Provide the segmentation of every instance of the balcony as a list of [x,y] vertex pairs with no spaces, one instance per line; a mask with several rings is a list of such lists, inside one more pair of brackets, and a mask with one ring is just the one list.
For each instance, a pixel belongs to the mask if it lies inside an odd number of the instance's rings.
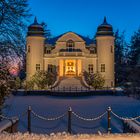
[[83,56],[83,53],[81,52],[59,52],[59,56]]
[[59,53],[59,56],[83,56],[83,52],[79,49],[61,49]]

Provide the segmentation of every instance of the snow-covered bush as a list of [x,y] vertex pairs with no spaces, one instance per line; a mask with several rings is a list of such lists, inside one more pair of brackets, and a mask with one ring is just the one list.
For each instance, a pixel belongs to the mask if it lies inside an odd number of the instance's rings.
[[23,84],[23,87],[28,90],[33,90],[34,88],[34,82],[32,80],[28,81],[25,80]]
[[26,87],[26,89],[33,90],[33,89],[42,90],[47,89],[52,85],[53,85],[56,80],[57,75],[56,74],[55,72],[40,71],[37,71],[30,79],[29,81],[25,81]]
[[87,84],[95,89],[99,89],[103,88],[105,81],[104,77],[99,73],[98,72],[96,73],[89,73],[85,71],[84,74],[84,78]]
[[21,81],[19,77],[16,77],[15,80],[15,88],[16,90],[20,88],[21,86]]

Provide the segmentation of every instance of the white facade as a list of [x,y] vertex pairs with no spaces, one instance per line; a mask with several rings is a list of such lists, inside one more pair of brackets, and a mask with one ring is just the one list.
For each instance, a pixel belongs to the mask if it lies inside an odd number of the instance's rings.
[[33,28],[32,29],[27,37],[27,66],[26,64],[27,70],[27,79],[30,79],[31,76],[34,75],[37,70],[43,70],[52,71],[55,69],[57,72],[59,77],[66,77],[68,76],[81,77],[84,71],[90,72],[91,73],[100,72],[103,76],[105,79],[105,87],[114,87],[114,39],[113,35],[107,34],[111,32],[106,31],[109,27],[105,27],[105,33],[100,32],[100,28],[103,28],[104,26],[99,27],[98,32],[99,35],[96,36],[96,43],[92,40],[88,38],[84,37],[73,32],[68,32],[58,37],[47,40],[41,35],[36,34],[36,29],[32,35],[31,31],[38,26],[33,25],[29,28]]

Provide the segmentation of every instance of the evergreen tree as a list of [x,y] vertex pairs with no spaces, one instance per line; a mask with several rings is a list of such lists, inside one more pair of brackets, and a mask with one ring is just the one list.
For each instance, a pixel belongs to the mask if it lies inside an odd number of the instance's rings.
[[97,72],[98,73],[89,73],[86,71],[84,71],[84,78],[87,84],[92,87],[96,90],[97,89],[102,89],[105,83],[105,79],[104,78],[101,74]]
[[123,75],[124,71],[125,59],[125,54],[126,42],[124,36],[124,31],[121,35],[119,32],[119,31],[118,29],[115,33],[115,74],[116,84],[117,84],[121,83],[124,79],[124,73]]
[[46,38],[49,39],[52,37],[51,30],[48,29],[48,25],[44,22],[42,22],[41,25],[42,25],[44,29],[45,35]]
[[135,66],[136,64],[137,66],[138,62],[140,59],[139,60],[140,54],[140,28],[135,32],[134,32],[133,36],[131,38],[130,53],[130,64]]

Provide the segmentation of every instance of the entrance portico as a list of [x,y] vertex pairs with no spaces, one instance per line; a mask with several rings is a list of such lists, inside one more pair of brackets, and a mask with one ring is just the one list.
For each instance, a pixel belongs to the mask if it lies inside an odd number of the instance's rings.
[[81,76],[82,72],[82,61],[79,59],[60,59],[59,62],[59,76],[61,77],[65,77],[70,76],[77,77]]

